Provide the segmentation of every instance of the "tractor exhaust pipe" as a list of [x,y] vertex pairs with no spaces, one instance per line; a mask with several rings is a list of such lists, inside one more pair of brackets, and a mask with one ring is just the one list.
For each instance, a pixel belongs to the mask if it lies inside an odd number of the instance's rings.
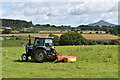
[[27,45],[31,46],[31,37],[30,39],[31,36],[29,34],[29,44]]

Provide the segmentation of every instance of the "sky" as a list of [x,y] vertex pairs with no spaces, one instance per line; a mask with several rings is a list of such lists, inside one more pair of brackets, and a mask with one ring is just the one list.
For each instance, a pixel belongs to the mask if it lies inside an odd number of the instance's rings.
[[68,0],[70,1],[66,0],[46,0],[2,0],[0,4],[0,18],[14,19],[18,19],[22,20],[31,21],[34,23],[32,24],[43,24],[60,25],[69,25],[73,27],[75,27],[79,25],[84,25],[96,22],[100,20],[103,20],[114,24],[118,24],[118,1],[120,0]]

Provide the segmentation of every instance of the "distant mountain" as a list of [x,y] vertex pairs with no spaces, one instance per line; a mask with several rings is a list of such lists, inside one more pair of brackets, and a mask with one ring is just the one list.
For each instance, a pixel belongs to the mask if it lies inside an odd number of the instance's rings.
[[110,23],[103,20],[101,20],[95,23],[87,24],[90,26],[108,26],[113,27],[117,25]]

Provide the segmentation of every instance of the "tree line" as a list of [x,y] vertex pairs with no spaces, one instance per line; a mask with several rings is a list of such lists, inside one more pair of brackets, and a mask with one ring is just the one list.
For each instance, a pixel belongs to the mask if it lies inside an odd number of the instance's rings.
[[[99,31],[104,31],[108,34],[109,33],[115,35],[119,35],[120,33],[120,25],[116,25],[115,27],[105,26],[100,27],[102,26],[96,26],[82,25],[72,27],[74,26],[71,27],[70,25],[61,25],[59,26],[47,24],[37,24],[33,25],[32,21],[28,22],[24,20],[20,20],[6,19],[0,19],[0,22],[2,22],[2,27],[11,27],[13,31],[14,30],[18,30],[19,31],[25,28],[29,28],[33,27],[31,28],[34,29],[35,30],[32,30],[32,34],[33,33],[37,33],[35,32],[34,31],[35,31],[39,29],[42,29],[40,30],[44,29],[45,31],[45,29],[50,30],[48,29],[53,30],[51,29],[55,30],[54,29],[60,30],[77,31],[80,30],[78,31],[82,30],[86,30]],[[9,33],[11,32],[7,30],[2,33]],[[24,33],[27,32],[31,32],[31,30],[31,29],[30,30],[30,31],[20,31]]]
[[71,32],[65,33],[62,35],[61,36],[61,37],[56,36],[56,35],[51,34],[48,36],[54,37],[54,41],[53,39],[55,45],[119,45],[120,44],[120,40],[88,40],[84,38],[81,34],[76,31],[75,32]]
[[[69,31],[70,32],[65,33],[59,37],[53,34],[49,34],[50,37],[54,37],[53,41],[55,46],[59,46],[60,44],[60,46],[69,45],[119,45],[120,44],[120,40],[119,39],[117,40],[90,40],[86,39],[79,33],[77,31],[73,32]],[[13,40],[11,41],[16,40],[20,42],[23,41],[27,42],[28,41],[28,37],[19,37],[12,35],[11,37],[7,38],[8,37],[3,37],[4,41],[7,40]],[[30,38],[32,39],[33,42],[34,40],[34,38]]]
[[8,19],[0,19],[0,20],[2,23],[2,25],[0,26],[5,27],[10,27],[14,30],[20,30],[18,29],[28,28],[34,26],[32,22],[33,21],[28,22],[24,20],[20,20]]

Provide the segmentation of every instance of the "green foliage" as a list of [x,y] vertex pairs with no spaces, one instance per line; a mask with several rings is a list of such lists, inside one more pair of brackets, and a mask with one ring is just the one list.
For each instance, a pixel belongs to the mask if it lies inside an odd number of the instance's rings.
[[106,45],[110,45],[110,41],[106,40],[102,42],[104,43],[102,44]]
[[[56,35],[51,34],[48,36],[54,37],[53,42],[54,40],[54,44],[55,46],[62,45],[119,45],[120,44],[120,40],[87,40],[80,36],[79,37],[80,34],[76,36],[70,34],[68,35],[67,36],[65,32],[65,35],[61,37],[56,36]],[[1,40],[3,45],[1,46],[5,47],[16,46],[14,47],[21,46],[21,44],[22,42],[25,46],[28,42],[28,37],[18,37],[12,36],[10,37],[3,37],[3,40]],[[30,38],[32,39],[32,44],[34,40],[34,38]]]
[[59,37],[55,35],[51,34],[49,34],[50,37],[54,37],[53,41],[55,46],[59,45]]
[[48,28],[44,27],[36,27],[34,28],[29,28],[28,31],[35,31],[39,33],[39,31],[54,31],[63,30],[61,28],[51,27],[46,27]]
[[66,33],[65,32],[62,36],[61,34],[60,41],[60,45],[77,45],[84,44],[84,40],[85,40],[82,35],[77,32],[70,32]]
[[84,45],[88,44],[86,45],[96,45],[97,44],[96,41],[92,40],[86,40],[86,44]]
[[102,45],[119,45],[120,44],[120,40],[96,40],[96,43]]
[[120,40],[111,40],[110,43],[112,45],[119,45],[120,44]]
[[82,30],[80,33],[81,34],[83,34]]
[[92,32],[89,33],[92,34]]
[[3,40],[7,40],[7,38],[5,37],[3,37]]
[[1,32],[4,34],[8,34],[11,33],[11,29],[3,29],[5,30]]
[[26,27],[30,27],[33,26],[32,22],[28,22],[24,20],[20,20],[6,19],[2,19],[2,26],[6,27],[7,26],[11,27],[13,30],[20,30]]
[[96,32],[97,35],[99,32]]

